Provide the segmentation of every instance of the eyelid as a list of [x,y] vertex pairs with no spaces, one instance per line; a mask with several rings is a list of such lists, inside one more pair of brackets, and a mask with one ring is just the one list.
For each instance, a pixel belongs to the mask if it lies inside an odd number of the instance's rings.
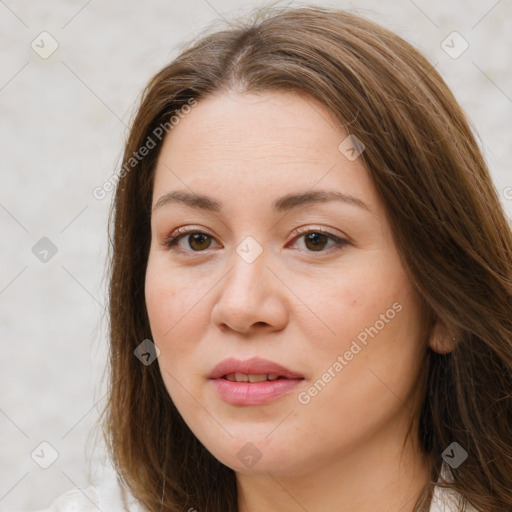
[[343,235],[335,233],[331,230],[323,226],[317,225],[307,225],[297,228],[294,232],[294,236],[296,237],[305,233],[314,232],[319,232],[324,234],[329,235],[339,240],[348,241]]
[[351,243],[349,239],[343,235],[339,235],[335,233],[330,229],[323,226],[315,225],[307,225],[297,228],[294,232],[294,236],[292,240],[293,244],[304,234],[313,233],[320,233],[326,235],[332,241],[336,242],[336,245],[325,250],[319,251],[314,251],[300,250],[300,252],[305,252],[308,254],[313,254],[317,253],[320,255],[328,255],[338,250],[340,250]]
[[[177,246],[177,244],[181,238],[189,234],[198,233],[205,234],[215,241],[215,237],[209,233],[206,229],[200,226],[188,225],[186,226],[178,227],[168,235],[165,236],[162,243],[170,249],[181,250]],[[195,253],[206,252],[204,251],[183,251],[186,252],[197,252]],[[173,245],[171,248],[171,242]]]
[[[189,253],[201,254],[208,251],[208,248],[203,251],[183,250],[177,246],[182,237],[186,237],[187,234],[198,233],[205,234],[216,242],[215,237],[208,232],[204,227],[191,225],[176,228],[172,233],[164,238],[163,243],[168,249]],[[324,251],[306,251],[313,253],[328,253],[334,250],[339,249],[350,243],[347,237],[337,235],[329,229],[318,225],[307,225],[297,228],[294,232],[292,242],[295,242],[301,235],[314,232],[324,234],[328,236],[338,244]]]

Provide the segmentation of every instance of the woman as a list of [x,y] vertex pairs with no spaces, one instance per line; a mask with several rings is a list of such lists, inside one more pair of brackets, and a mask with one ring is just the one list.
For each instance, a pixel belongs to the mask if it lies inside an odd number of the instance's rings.
[[147,86],[127,142],[112,212],[113,223],[110,298],[111,340],[111,388],[101,424],[119,477],[86,492],[73,491],[54,502],[52,511],[99,502],[100,510],[244,512],[255,511],[460,511],[503,512],[512,510],[511,370],[512,366],[512,234],[495,188],[464,113],[435,69],[403,39],[371,22],[340,10],[309,7],[286,10],[268,9],[251,21],[204,36],[155,76]]

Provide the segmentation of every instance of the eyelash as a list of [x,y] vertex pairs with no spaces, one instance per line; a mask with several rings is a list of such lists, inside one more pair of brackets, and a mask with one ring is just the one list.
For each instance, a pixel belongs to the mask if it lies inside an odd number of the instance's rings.
[[[191,234],[202,234],[213,239],[214,237],[197,229],[187,228],[179,228],[166,238],[165,237],[164,244],[168,249],[176,251],[198,253],[206,252],[208,249],[202,251],[184,250],[177,248],[176,246],[180,239]],[[318,251],[311,251],[306,249],[305,252],[314,253],[316,252],[321,253],[325,253],[334,250],[342,249],[346,244],[347,246],[349,242],[323,229],[314,229],[311,228],[300,230],[294,240],[295,241],[302,236],[313,233],[318,233],[326,235],[337,243],[337,245],[329,249]]]

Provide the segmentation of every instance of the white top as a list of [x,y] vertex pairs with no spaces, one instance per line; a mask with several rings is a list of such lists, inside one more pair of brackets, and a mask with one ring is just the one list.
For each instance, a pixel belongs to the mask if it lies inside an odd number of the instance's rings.
[[[102,512],[144,512],[130,493],[121,483],[118,479],[116,473],[110,472],[98,485],[90,485],[82,489],[75,488],[66,492],[54,500],[49,508],[34,512],[98,512],[98,509]],[[458,494],[451,490],[436,487],[431,505],[430,512],[456,512],[456,499]],[[466,512],[480,512],[470,505],[466,506]]]

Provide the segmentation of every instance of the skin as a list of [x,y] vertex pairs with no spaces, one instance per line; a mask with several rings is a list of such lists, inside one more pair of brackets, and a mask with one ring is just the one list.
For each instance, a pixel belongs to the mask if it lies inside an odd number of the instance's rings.
[[[334,509],[345,512],[411,511],[421,488],[428,480],[429,460],[421,454],[414,433],[403,447],[411,415],[419,408],[418,375],[425,358],[426,340],[419,300],[401,263],[385,210],[361,158],[350,162],[337,147],[348,135],[327,108],[308,96],[289,93],[242,94],[234,91],[201,99],[166,137],[157,163],[153,194],[153,207],[162,195],[176,190],[206,194],[225,204],[216,214],[173,202],[153,211],[151,221],[152,239],[147,268],[145,294],[153,339],[160,351],[158,362],[167,391],[190,429],[215,457],[236,472],[240,511],[314,512]],[[219,398],[206,377],[216,364],[230,356],[242,359],[258,356],[272,360],[306,377],[300,387],[265,406],[234,406]],[[402,308],[307,404],[299,403],[298,394],[311,388],[367,327],[373,326],[396,303]],[[272,201],[285,194],[319,189],[334,190],[360,198],[370,210],[337,201],[313,204],[278,214],[271,209]],[[317,252],[304,234],[297,234],[298,227],[327,230],[348,242],[341,247],[327,237]],[[185,235],[174,252],[165,245],[166,237],[182,225],[210,236],[196,243]],[[254,238],[264,251],[253,263],[247,263],[235,250],[248,235]],[[262,457],[250,468],[236,454],[248,441],[255,445]]]

